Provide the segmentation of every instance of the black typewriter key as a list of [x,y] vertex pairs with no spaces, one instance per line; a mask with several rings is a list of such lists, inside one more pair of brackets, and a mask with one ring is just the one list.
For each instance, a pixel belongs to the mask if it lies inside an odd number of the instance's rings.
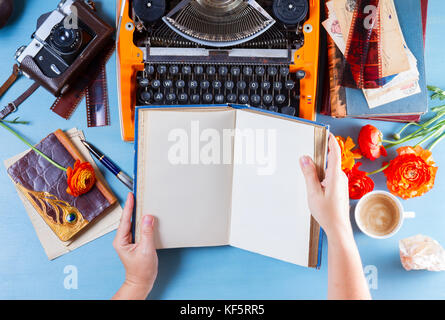
[[159,92],[154,94],[154,98],[155,102],[159,103],[162,102],[164,97],[163,93]]
[[286,101],[286,97],[284,95],[280,94],[275,96],[275,100],[277,104],[282,104]]
[[263,96],[263,102],[268,105],[270,105],[273,101],[273,96],[269,94],[267,94]]
[[248,104],[249,102],[249,96],[245,94],[241,94],[239,97],[239,103],[244,104]]
[[270,106],[268,109],[273,112],[277,112],[278,113],[279,112],[279,108],[276,106]]
[[208,68],[207,66],[207,71],[206,71],[208,75],[215,75],[216,73],[216,68],[213,66],[209,66]]
[[161,81],[159,80],[154,80],[151,82],[151,86],[153,89],[157,89],[161,87]]
[[221,89],[222,85],[222,83],[218,80],[216,80],[212,82],[212,87],[217,90],[220,89]]
[[264,75],[266,71],[264,67],[263,66],[260,66],[256,67],[255,71],[256,75],[261,76],[263,76]]
[[145,68],[146,73],[150,75],[154,74],[155,70],[155,69],[153,65],[150,65]]
[[281,67],[280,70],[280,75],[284,77],[288,76],[290,72],[288,67]]
[[287,80],[285,83],[285,88],[289,90],[291,90],[295,88],[295,82],[291,80]]
[[206,103],[211,103],[213,99],[213,95],[211,93],[207,93],[203,95],[203,102]]
[[178,101],[181,103],[186,103],[188,99],[188,95],[185,93],[180,93],[178,96]]
[[143,88],[149,87],[150,82],[148,78],[141,78],[139,81],[139,86]]
[[170,65],[169,72],[170,74],[175,75],[179,73],[179,67],[176,65],[172,65],[171,67]]
[[189,81],[188,86],[190,89],[196,89],[198,86],[198,82],[194,80],[190,80],[192,81]]
[[252,105],[256,106],[260,104],[261,102],[261,97],[257,94],[255,94],[251,96],[250,100],[252,104]]
[[241,69],[238,67],[232,67],[231,70],[231,74],[234,76],[239,76],[241,72]]
[[296,72],[296,77],[299,79],[304,79],[306,76],[306,72],[304,70],[300,70]]
[[282,83],[280,82],[274,82],[273,85],[273,87],[275,91],[279,91],[282,90]]
[[165,74],[167,71],[167,67],[164,65],[159,65],[157,69],[158,73],[161,74]]
[[228,73],[228,68],[226,66],[223,66],[219,67],[218,73],[222,76],[226,76]]
[[195,74],[200,75],[204,72],[204,68],[201,66],[195,66],[194,70]]
[[249,88],[252,90],[256,90],[260,87],[259,86],[258,82],[257,82],[253,81],[255,82],[250,82],[249,84]]
[[296,109],[294,107],[290,107],[289,106],[281,108],[281,113],[292,116],[295,116],[296,112]]
[[252,67],[246,66],[245,68],[244,66],[243,73],[246,76],[251,76],[253,74],[253,70]]
[[206,80],[205,80],[201,82],[200,85],[201,89],[205,90],[209,88],[210,86],[210,82]]
[[271,86],[270,82],[269,81],[265,81],[261,83],[261,86],[262,90],[270,90]]
[[244,81],[239,81],[237,84],[237,88],[240,90],[245,90],[247,86],[247,83]]
[[172,88],[173,86],[173,81],[168,79],[167,79],[163,81],[163,84],[164,88]]
[[194,94],[190,96],[190,100],[192,104],[199,104],[200,102],[200,95],[196,94]]
[[177,80],[176,83],[176,88],[181,89],[185,87],[185,81],[183,80]]
[[182,74],[187,75],[191,74],[192,72],[192,68],[189,66],[183,66],[182,69]]
[[228,90],[232,90],[235,86],[234,82],[232,81],[226,81],[225,84],[225,88]]
[[230,103],[235,103],[237,99],[237,98],[236,94],[230,93],[232,94],[228,94],[227,97],[227,101]]
[[166,96],[166,100],[170,103],[174,102],[175,101],[177,97],[175,93],[168,93]]
[[273,76],[277,75],[278,71],[279,70],[275,67],[269,67],[268,70],[268,74],[269,76]]
[[142,91],[140,94],[140,100],[147,103],[150,101],[151,97],[151,93],[148,91]]
[[219,104],[223,104],[224,102],[224,95],[220,94],[216,94],[218,95],[215,95],[215,103]]

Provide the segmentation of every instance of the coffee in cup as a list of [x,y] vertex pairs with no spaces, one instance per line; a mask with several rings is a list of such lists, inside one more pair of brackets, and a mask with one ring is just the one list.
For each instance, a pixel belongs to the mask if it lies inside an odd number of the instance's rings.
[[390,193],[382,191],[375,191],[366,195],[360,200],[355,209],[355,219],[360,230],[369,236],[380,239],[388,238],[395,234],[400,229],[403,222],[404,218],[413,217],[416,215],[411,212],[404,212],[400,201]]

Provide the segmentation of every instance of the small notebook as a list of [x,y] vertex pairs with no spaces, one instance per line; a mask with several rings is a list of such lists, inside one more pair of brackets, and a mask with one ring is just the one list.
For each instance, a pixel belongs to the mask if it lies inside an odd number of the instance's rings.
[[[98,179],[92,190],[85,194],[76,198],[67,193],[67,180],[65,172],[57,168],[32,150],[8,168],[8,173],[18,189],[28,200],[46,223],[62,242],[70,241],[100,215],[118,201],[102,180]],[[36,148],[65,168],[73,166],[77,159],[85,163],[85,159],[63,131],[58,130],[49,135],[38,144]],[[75,214],[76,218],[71,222],[67,222],[67,216],[71,214]]]
[[[25,210],[29,217],[38,238],[49,260],[53,260],[77,249],[84,245],[93,241],[117,229],[119,225],[122,212],[122,208],[118,202],[111,207],[97,218],[86,228],[79,234],[71,240],[66,242],[61,241],[45,222],[32,204],[16,186],[17,193],[24,206]],[[68,137],[85,159],[91,163],[96,170],[97,178],[101,180],[107,186],[108,186],[104,178],[86,147],[82,144],[81,140],[85,140],[83,132],[74,128],[65,132]],[[8,168],[26,155],[29,151],[24,152],[4,161],[5,168]]]
[[158,249],[229,245],[306,267],[318,267],[320,262],[320,227],[310,214],[304,179],[298,160],[305,155],[311,156],[316,163],[321,179],[324,174],[327,150],[328,127],[320,124],[244,106],[213,106],[209,107],[174,107],[170,108],[142,107],[137,109],[136,154],[136,207],[134,221],[135,238],[138,242],[141,218],[145,214],[152,214],[157,218],[156,239]]

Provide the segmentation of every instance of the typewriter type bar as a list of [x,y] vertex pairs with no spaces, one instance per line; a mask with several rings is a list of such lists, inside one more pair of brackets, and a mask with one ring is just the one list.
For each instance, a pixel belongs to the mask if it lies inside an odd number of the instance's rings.
[[[283,24],[284,18],[277,9],[275,1],[224,1],[235,7],[237,2],[242,2],[244,6],[251,3],[253,9],[259,7],[277,20],[271,27],[246,41],[232,47],[228,46],[206,45],[178,33],[163,21],[164,17],[178,18],[184,8],[195,2],[203,2],[212,7],[212,0],[171,1],[167,4],[163,1],[150,1],[151,5],[158,5],[152,11],[140,13],[142,1],[121,0],[118,4],[118,18],[119,35],[117,40],[118,56],[118,86],[122,134],[124,141],[134,141],[134,115],[136,106],[144,105],[245,104],[284,114],[299,116],[306,119],[315,120],[319,50],[319,40],[320,10],[318,1],[308,0],[294,0],[298,12],[305,20],[291,25]],[[214,19],[224,25],[224,16]],[[255,28],[247,23],[247,28]],[[222,31],[214,30],[215,35]],[[183,17],[181,21],[189,21]]]

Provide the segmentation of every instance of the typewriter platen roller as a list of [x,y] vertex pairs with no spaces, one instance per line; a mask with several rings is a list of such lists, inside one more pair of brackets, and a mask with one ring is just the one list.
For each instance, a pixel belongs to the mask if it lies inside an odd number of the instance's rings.
[[119,4],[118,70],[122,134],[124,141],[134,140],[134,121],[135,105],[178,105],[245,104],[283,114],[299,116],[314,121],[318,70],[320,10],[318,0],[275,0],[271,1],[235,0],[191,0],[175,1],[153,0],[121,0]]

